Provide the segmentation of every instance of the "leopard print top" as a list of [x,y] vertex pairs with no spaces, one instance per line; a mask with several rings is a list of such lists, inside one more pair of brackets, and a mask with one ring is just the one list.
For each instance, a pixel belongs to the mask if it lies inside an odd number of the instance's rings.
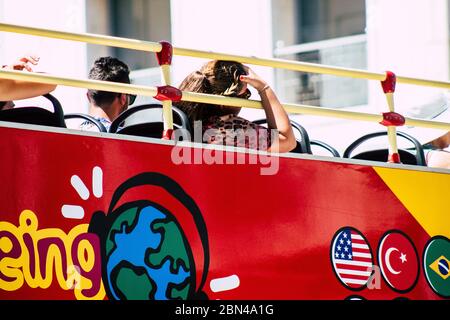
[[271,145],[271,132],[268,128],[258,125],[240,117],[239,117],[232,114],[219,117],[215,116],[210,118],[208,122],[203,125],[203,143],[232,146],[266,151]]

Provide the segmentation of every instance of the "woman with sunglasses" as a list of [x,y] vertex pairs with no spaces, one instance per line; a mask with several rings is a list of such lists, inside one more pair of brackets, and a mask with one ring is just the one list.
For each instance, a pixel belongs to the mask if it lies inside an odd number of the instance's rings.
[[267,120],[268,128],[258,125],[238,116],[241,107],[220,106],[200,103],[181,102],[176,105],[187,114],[195,133],[195,128],[201,125],[202,129],[202,140],[206,143],[243,147],[271,152],[288,152],[295,148],[296,142],[294,134],[287,114],[284,110],[273,90],[252,69],[237,62],[217,60],[213,60],[202,66],[200,70],[192,73],[185,78],[179,88],[180,90],[200,93],[213,94],[248,99],[251,94],[248,85],[256,89],[260,96]]

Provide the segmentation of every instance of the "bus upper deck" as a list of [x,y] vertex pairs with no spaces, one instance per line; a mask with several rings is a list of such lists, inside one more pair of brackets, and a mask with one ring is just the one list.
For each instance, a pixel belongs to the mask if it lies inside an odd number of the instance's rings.
[[[219,147],[188,142],[80,131],[0,121],[2,159],[0,193],[0,298],[5,299],[136,299],[153,300],[200,299],[344,299],[357,297],[363,299],[436,299],[449,298],[450,228],[446,198],[450,191],[450,175],[448,170],[415,166],[299,154],[274,154],[231,147]],[[165,44],[152,44],[100,36],[72,34],[0,24],[0,30],[14,31],[121,46],[138,46],[150,51],[170,50],[165,54],[190,54],[284,67],[295,65],[302,70],[360,76],[384,82],[390,111],[381,115],[335,110],[301,105],[283,104],[288,112],[329,116],[382,123],[388,130],[392,163],[397,161],[396,127],[404,124],[450,130],[450,124],[404,117],[395,112],[392,97],[396,77],[358,71],[345,71],[330,67],[263,59],[228,56],[174,48]],[[171,103],[180,99],[214,104],[258,108],[258,101],[182,92],[170,86],[170,63],[162,64],[162,87],[151,87],[121,84],[0,70],[0,77],[151,96],[161,100],[165,132],[175,129]],[[450,83],[397,77],[399,81],[450,88]]]

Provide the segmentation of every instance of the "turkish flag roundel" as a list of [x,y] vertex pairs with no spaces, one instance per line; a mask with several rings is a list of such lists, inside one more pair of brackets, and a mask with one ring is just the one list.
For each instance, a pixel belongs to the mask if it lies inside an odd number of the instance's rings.
[[406,235],[399,231],[389,231],[381,238],[378,250],[378,259],[382,275],[389,286],[394,290],[404,293],[412,289],[417,281],[419,273],[419,258],[416,250],[412,242]]

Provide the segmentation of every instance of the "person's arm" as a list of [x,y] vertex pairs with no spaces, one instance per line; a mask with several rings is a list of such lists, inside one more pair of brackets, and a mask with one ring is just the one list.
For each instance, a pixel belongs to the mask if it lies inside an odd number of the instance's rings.
[[[0,100],[5,101],[25,99],[42,95],[53,91],[56,87],[56,85],[46,84],[33,82],[23,81],[4,79],[0,78]],[[24,70],[31,72],[33,71],[30,65],[31,64],[36,66],[40,58],[31,56],[27,56],[20,59],[15,63],[11,65],[3,67],[2,69],[9,70]]]
[[54,90],[57,87],[54,85],[46,84],[30,82],[4,79],[0,79],[0,100],[5,101],[18,100],[30,98],[46,94]]
[[248,76],[241,76],[240,80],[254,87],[260,94],[262,105],[265,111],[268,127],[270,129],[274,129],[278,131],[278,139],[273,140],[271,145],[267,151],[270,152],[288,152],[294,149],[296,145],[296,141],[290,121],[288,116],[278,99],[275,93],[265,81],[255,74],[253,70],[247,67]]
[[449,169],[450,169],[450,152],[448,152],[440,150],[433,150],[429,152],[427,159],[427,163],[428,167],[442,168]]

